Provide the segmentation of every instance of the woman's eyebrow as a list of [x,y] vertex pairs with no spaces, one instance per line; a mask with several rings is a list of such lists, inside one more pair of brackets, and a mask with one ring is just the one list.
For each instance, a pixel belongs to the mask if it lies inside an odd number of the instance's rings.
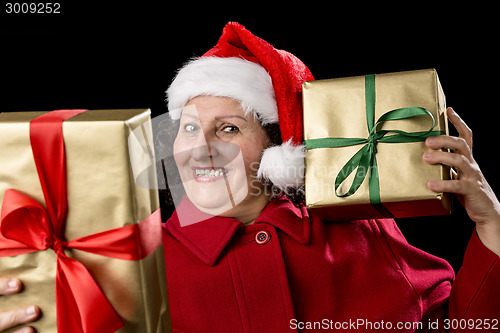
[[194,115],[187,113],[183,113],[182,116],[191,117],[189,118],[198,119],[196,120],[200,119],[195,115]]
[[216,116],[215,118],[216,120],[220,120],[226,118],[239,118],[245,121],[246,122],[248,121],[245,118],[238,115],[225,115],[223,116]]

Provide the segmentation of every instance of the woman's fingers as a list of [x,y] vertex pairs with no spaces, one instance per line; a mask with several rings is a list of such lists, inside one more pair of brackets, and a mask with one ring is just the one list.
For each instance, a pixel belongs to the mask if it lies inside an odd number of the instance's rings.
[[434,180],[428,182],[428,186],[432,191],[437,192],[442,192],[453,193],[462,195],[466,195],[469,191],[467,188],[467,183],[457,181],[445,180]]
[[[10,311],[0,313],[0,332],[18,325],[28,323],[33,321],[37,319],[40,315],[40,309],[33,305],[23,308]],[[0,295],[10,295],[18,293],[22,290],[22,284],[20,280],[11,278],[0,278]],[[24,327],[14,332],[19,333],[23,333],[34,332],[33,328],[29,327]]]
[[435,150],[442,149],[451,149],[455,153],[460,154],[466,157],[472,161],[472,151],[469,145],[465,139],[461,137],[456,137],[443,135],[441,136],[436,136],[428,137],[425,142],[428,147]]
[[[40,309],[33,305],[24,308],[18,309],[6,312],[0,313],[0,331],[2,331],[17,325],[28,323],[33,321],[39,317],[40,313]],[[28,329],[27,327],[22,329]]]
[[462,179],[465,177],[477,177],[479,169],[478,171],[477,165],[464,155],[463,154],[451,153],[439,151],[430,151],[423,154],[424,161],[430,164],[441,164],[449,166],[454,168],[459,171],[460,179]]
[[472,150],[472,131],[468,126],[454,110],[450,107],[448,108],[447,109],[447,114],[448,118],[452,124],[453,124],[456,129],[458,133],[460,138],[463,138],[471,150]]
[[[448,108],[447,111],[448,118],[457,130],[459,137],[443,135],[430,137],[426,139],[425,144],[430,148],[436,150],[424,153],[423,158],[428,164],[442,164],[447,165],[453,168],[457,171],[452,179],[456,180],[463,179],[468,177],[472,180],[481,174],[479,169],[473,158],[472,151],[472,132],[467,125],[452,108]],[[462,183],[457,184],[452,182],[448,183],[440,182],[429,182],[429,187],[433,190],[463,194],[469,187]],[[439,149],[450,149],[452,152],[439,151]]]
[[35,333],[35,330],[31,327],[22,327],[24,328],[20,328],[20,329],[13,332],[11,333]]
[[[426,139],[425,144],[435,151],[429,151],[423,154],[424,161],[430,164],[441,164],[449,166],[457,170],[451,180],[433,180],[428,183],[428,187],[435,192],[445,192],[454,193],[465,196],[471,193],[475,190],[473,185],[478,183],[481,173],[473,158],[472,151],[472,132],[462,119],[456,114],[452,108],[448,108],[447,113],[448,117],[457,130],[460,136],[458,137],[444,135],[430,137]],[[453,152],[442,151],[438,149],[451,149]]]
[[20,328],[20,329],[13,332],[11,333],[35,333],[35,330],[31,327],[22,327],[24,328]]
[[22,290],[22,282],[17,279],[4,278],[0,278],[0,295],[9,295],[17,293]]

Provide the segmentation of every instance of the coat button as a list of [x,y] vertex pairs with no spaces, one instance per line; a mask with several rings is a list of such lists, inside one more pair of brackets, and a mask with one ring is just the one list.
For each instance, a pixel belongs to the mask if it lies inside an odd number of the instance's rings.
[[266,244],[270,240],[271,236],[270,236],[269,232],[265,231],[260,231],[256,234],[255,239],[255,241],[260,245]]

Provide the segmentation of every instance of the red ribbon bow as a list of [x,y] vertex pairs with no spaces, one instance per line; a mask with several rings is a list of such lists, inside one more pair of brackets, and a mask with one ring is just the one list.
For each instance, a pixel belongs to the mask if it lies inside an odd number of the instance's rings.
[[161,243],[161,235],[159,229],[161,222],[160,212],[157,210],[140,223],[123,227],[76,239],[68,242],[63,239],[63,231],[68,207],[67,203],[66,162],[62,126],[62,122],[87,110],[56,110],[43,115],[30,122],[30,138],[36,166],[45,200],[46,208],[30,197],[13,189],[5,191],[0,220],[0,257],[10,256],[52,249],[57,253],[56,289],[57,311],[57,326],[59,332],[72,332],[93,333],[114,332],[123,326],[122,321],[86,268],[79,262],[63,253],[65,248],[77,249],[109,257],[127,260],[140,260],[155,251]]

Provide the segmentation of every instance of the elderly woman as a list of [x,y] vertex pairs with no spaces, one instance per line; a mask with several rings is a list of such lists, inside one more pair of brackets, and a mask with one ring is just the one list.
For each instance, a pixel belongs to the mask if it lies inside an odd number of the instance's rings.
[[[398,331],[439,331],[460,327],[463,319],[474,319],[473,324],[484,329],[499,327],[498,292],[495,288],[500,274],[500,204],[482,174],[472,155],[472,132],[452,109],[447,110],[448,117],[459,133],[459,137],[443,136],[428,138],[425,143],[431,149],[448,148],[454,153],[434,151],[423,154],[424,161],[431,164],[446,164],[459,170],[459,178],[448,181],[432,181],[427,184],[432,191],[457,193],[476,227],[467,250],[461,271],[456,278],[449,264],[408,244],[392,219],[325,223],[305,208],[302,197],[303,181],[302,113],[300,95],[301,83],[314,79],[306,66],[290,53],[275,49],[237,23],[228,23],[217,45],[200,58],[190,62],[181,69],[167,92],[171,117],[179,125],[172,150],[182,184],[182,195],[174,196],[176,210],[164,227],[164,244],[171,316],[174,332],[285,332],[333,329],[358,332],[394,329]],[[0,329],[34,320],[39,312],[35,306],[0,315]],[[4,294],[16,292],[21,288],[19,280],[0,281],[0,291]]]

